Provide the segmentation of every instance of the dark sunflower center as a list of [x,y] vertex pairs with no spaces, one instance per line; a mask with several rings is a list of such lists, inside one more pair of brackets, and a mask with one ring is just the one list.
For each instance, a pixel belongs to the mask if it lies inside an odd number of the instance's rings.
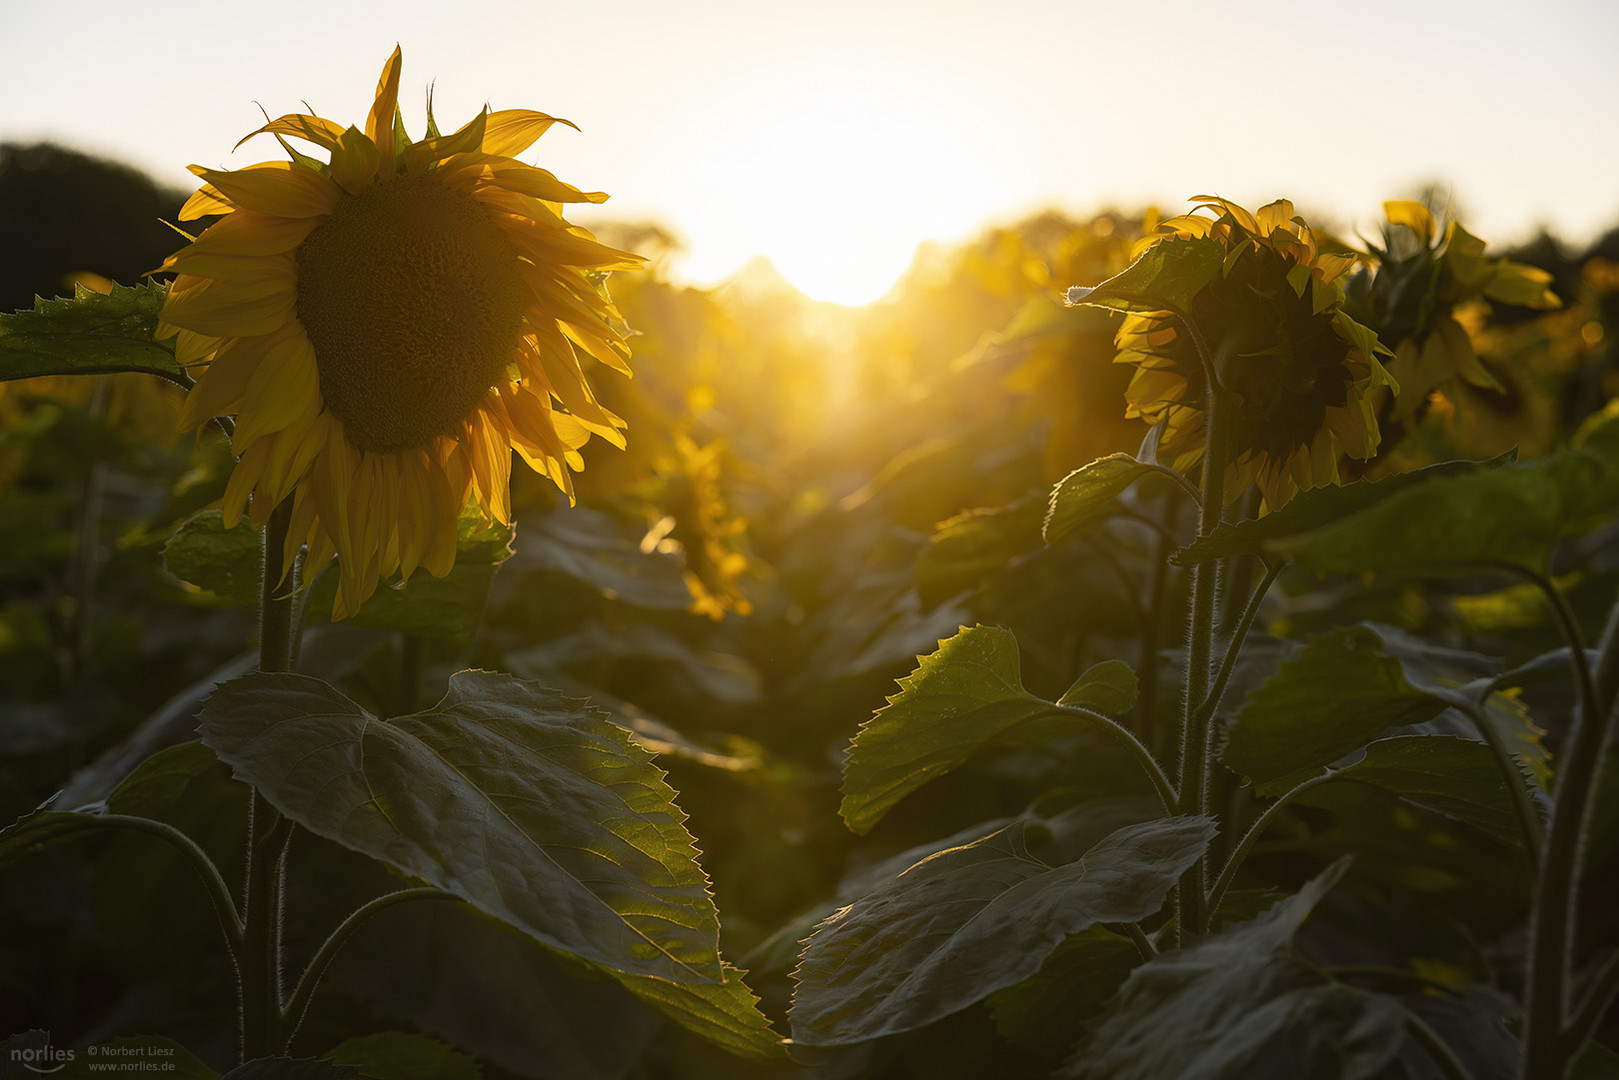
[[[1231,428],[1236,452],[1257,451],[1280,459],[1298,447],[1309,444],[1325,422],[1325,409],[1345,404],[1349,346],[1333,329],[1331,312],[1316,314],[1307,299],[1298,297],[1286,279],[1292,264],[1273,250],[1262,245],[1247,250],[1227,272],[1201,291],[1192,303],[1192,316],[1212,342],[1227,342],[1234,348],[1224,375],[1234,416]],[[1190,341],[1176,340],[1175,368],[1186,377],[1194,400],[1201,400],[1204,394],[1202,368]]]
[[297,248],[297,314],[314,347],[323,399],[361,450],[384,452],[422,446],[454,429],[501,378],[518,344],[525,304],[518,254],[477,199],[428,180],[398,179],[341,201],[335,211]]

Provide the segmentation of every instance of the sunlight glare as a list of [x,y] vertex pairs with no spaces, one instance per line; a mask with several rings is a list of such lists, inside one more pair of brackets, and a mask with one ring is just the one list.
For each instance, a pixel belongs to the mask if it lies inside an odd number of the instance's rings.
[[702,223],[682,270],[691,279],[707,283],[724,277],[755,256],[765,255],[785,279],[812,299],[857,306],[881,298],[908,267],[921,241],[964,237],[992,211],[991,194],[1001,191],[994,148],[966,145],[964,133],[972,127],[951,121],[960,105],[905,85],[831,80],[823,76],[815,81],[766,90],[716,127],[727,135],[727,147],[706,175],[712,180],[687,220]]

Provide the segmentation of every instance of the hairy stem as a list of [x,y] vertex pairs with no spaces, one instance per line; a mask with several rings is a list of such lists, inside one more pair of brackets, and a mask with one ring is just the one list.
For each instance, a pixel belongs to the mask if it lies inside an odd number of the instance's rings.
[[[1219,561],[1211,560],[1197,564],[1193,569],[1184,708],[1179,810],[1182,814],[1201,815],[1209,811],[1208,777],[1210,769],[1208,720],[1201,716],[1201,705],[1209,693],[1213,636],[1217,603]],[[1224,505],[1224,477],[1227,455],[1223,393],[1218,383],[1219,361],[1200,349],[1205,371],[1207,410],[1198,537],[1206,537],[1220,524]],[[1182,876],[1178,890],[1179,931],[1183,943],[1202,935],[1206,926],[1205,890],[1206,860],[1198,859]]]
[[1578,696],[1573,725],[1559,758],[1552,810],[1532,899],[1526,1001],[1523,1077],[1527,1080],[1562,1080],[1568,1065],[1564,1035],[1569,989],[1569,972],[1579,893],[1580,864],[1608,717],[1599,707],[1594,677],[1579,626],[1561,593],[1545,575],[1521,570],[1544,593],[1572,655]]
[[319,948],[301,976],[281,1017],[285,1043],[290,1043],[302,1023],[311,998],[327,968],[351,936],[365,921],[378,912],[405,902],[420,900],[458,900],[455,896],[430,887],[421,887],[401,890],[376,897],[348,915]]
[[1336,773],[1329,772],[1305,781],[1286,792],[1265,808],[1235,847],[1207,897],[1207,910],[1213,911],[1217,909],[1242,863],[1258,839],[1286,806],[1302,793],[1336,778]]
[[1166,813],[1175,813],[1178,801],[1176,791],[1150,751],[1136,736],[1121,724],[1102,714],[1083,707],[1058,703],[1050,706],[1055,714],[1079,718],[1100,726],[1124,746],[1136,759],[1152,783]]

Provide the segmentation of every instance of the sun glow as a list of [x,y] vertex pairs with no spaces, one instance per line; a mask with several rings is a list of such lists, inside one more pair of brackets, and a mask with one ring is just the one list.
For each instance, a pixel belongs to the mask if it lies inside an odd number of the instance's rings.
[[922,240],[959,238],[981,224],[1006,189],[994,148],[969,143],[964,133],[974,126],[951,122],[961,104],[928,96],[911,87],[865,80],[841,81],[824,73],[815,80],[764,91],[713,126],[724,133],[725,150],[703,170],[704,185],[687,198],[682,209],[691,248],[681,270],[694,281],[709,282],[725,277],[753,257],[764,255],[789,282],[813,299],[857,306],[881,298],[905,270]]

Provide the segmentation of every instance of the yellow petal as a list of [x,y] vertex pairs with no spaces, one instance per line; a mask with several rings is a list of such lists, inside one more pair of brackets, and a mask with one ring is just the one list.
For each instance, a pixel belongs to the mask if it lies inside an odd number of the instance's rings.
[[498,110],[489,114],[482,146],[486,153],[513,158],[528,148],[552,126],[559,123],[578,129],[572,122],[530,110]]
[[304,334],[295,334],[285,338],[272,347],[257,368],[244,393],[232,439],[233,448],[238,452],[263,435],[279,431],[300,422],[306,426],[321,409],[318,372],[312,347]]
[[1390,200],[1383,204],[1385,216],[1391,224],[1402,225],[1412,230],[1427,245],[1431,246],[1436,230],[1436,223],[1431,213],[1423,203],[1407,200]]
[[315,144],[330,152],[336,150],[341,141],[342,129],[341,125],[317,116],[301,114],[286,114],[247,135],[236,144],[236,149],[255,136],[266,133],[292,136]]
[[329,215],[336,207],[341,191],[330,179],[310,169],[291,162],[267,162],[232,171],[213,170],[190,165],[190,171],[202,178],[234,205],[273,216],[287,218],[305,218]]
[[178,215],[180,220],[192,220],[206,216],[231,213],[235,208],[234,204],[226,199],[221,192],[209,185],[205,184],[189,197],[182,207]]
[[206,335],[222,337],[245,337],[272,334],[295,320],[296,289],[293,282],[280,270],[268,269],[260,273],[246,273],[218,282],[205,289],[191,291],[179,296],[170,292],[160,318],[166,323]]
[[379,153],[379,161],[384,157],[391,163],[394,159],[394,126],[403,53],[398,45],[385,64],[379,79],[374,103],[369,113],[365,133]]

